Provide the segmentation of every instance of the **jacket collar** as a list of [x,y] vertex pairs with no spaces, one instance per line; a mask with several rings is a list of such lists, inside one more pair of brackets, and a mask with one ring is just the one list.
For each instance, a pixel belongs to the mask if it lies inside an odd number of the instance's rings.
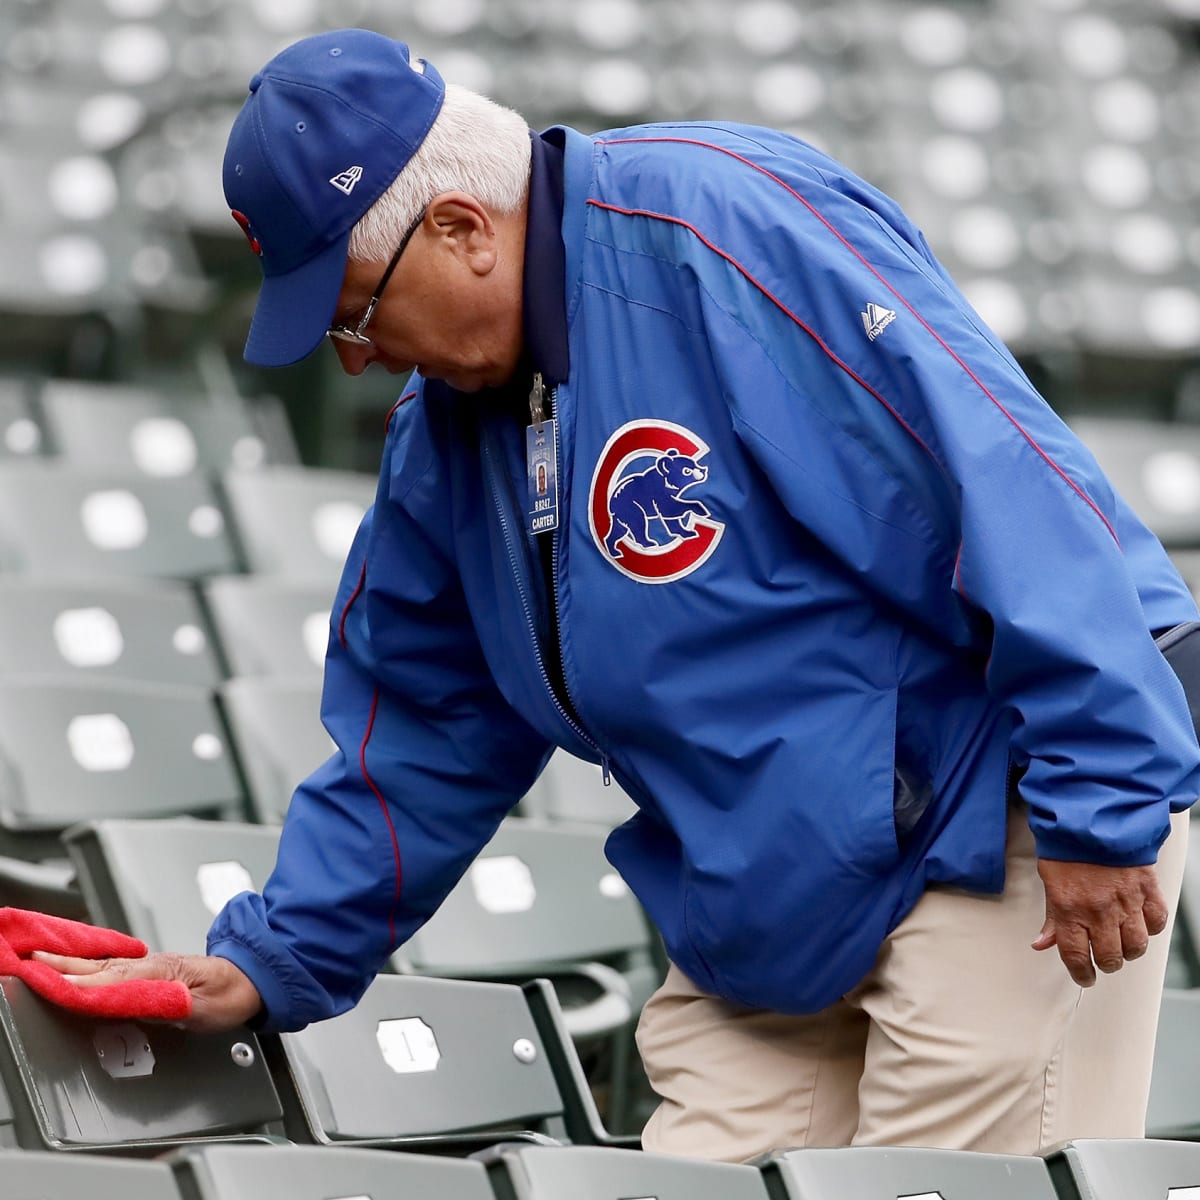
[[565,297],[565,250],[562,235],[564,199],[564,150],[561,129],[555,128],[540,134],[530,130],[532,151],[523,281],[523,330],[527,357],[535,369],[541,371],[546,385],[552,387],[565,381],[569,372],[568,330]]

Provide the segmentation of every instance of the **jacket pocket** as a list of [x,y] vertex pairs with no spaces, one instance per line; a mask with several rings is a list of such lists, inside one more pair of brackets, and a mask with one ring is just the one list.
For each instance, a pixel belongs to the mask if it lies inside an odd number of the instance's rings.
[[862,791],[856,799],[857,835],[861,842],[854,856],[860,869],[875,873],[888,870],[899,861],[901,845],[927,807],[932,791],[915,770],[899,762],[896,732],[898,696],[895,688],[878,692],[875,704],[877,711],[870,723],[880,741],[858,781]]

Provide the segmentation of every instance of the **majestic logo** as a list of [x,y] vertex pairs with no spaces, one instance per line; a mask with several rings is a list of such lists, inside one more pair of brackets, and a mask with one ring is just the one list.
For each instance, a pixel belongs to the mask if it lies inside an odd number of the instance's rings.
[[354,165],[332,177],[328,182],[348,196],[350,195],[363,175],[363,168],[359,165]]
[[705,504],[684,494],[708,479],[708,468],[700,463],[710,448],[690,431],[669,422],[640,420],[623,425],[609,438],[595,469],[589,495],[589,521],[594,542],[608,561],[623,574],[639,582],[653,584],[672,582],[685,577],[706,561],[721,539],[725,524],[714,520]]
[[238,210],[231,210],[231,215],[243,231],[251,249],[255,254],[261,257],[263,252],[260,240],[252,231],[248,217]]
[[860,314],[868,339],[873,342],[896,318],[896,312],[873,303],[868,302],[865,311]]

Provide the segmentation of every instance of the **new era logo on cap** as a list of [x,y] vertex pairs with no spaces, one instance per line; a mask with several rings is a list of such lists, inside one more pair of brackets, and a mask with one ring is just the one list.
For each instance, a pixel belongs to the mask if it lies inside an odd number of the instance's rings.
[[363,168],[359,164],[350,167],[331,178],[328,182],[345,194],[350,195],[363,174]]

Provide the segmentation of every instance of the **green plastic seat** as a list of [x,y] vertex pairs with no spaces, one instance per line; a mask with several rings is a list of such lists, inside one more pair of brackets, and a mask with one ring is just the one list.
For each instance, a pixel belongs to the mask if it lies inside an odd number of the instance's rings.
[[227,680],[219,689],[219,699],[235,749],[253,814],[262,823],[277,824],[283,821],[296,786],[337,749],[320,720],[321,676],[315,672],[305,676],[244,676]]
[[189,585],[175,580],[102,578],[87,580],[64,580],[0,576],[0,655],[6,677],[52,676],[113,679],[214,688],[224,676],[218,648],[196,593]]
[[436,1197],[440,1200],[495,1200],[482,1164],[467,1159],[368,1149],[287,1145],[209,1145],[176,1150],[164,1158],[185,1190],[187,1200],[377,1200],[416,1200],[423,1197]]
[[323,672],[335,587],[333,581],[306,582],[283,576],[237,575],[209,579],[203,586],[203,594],[230,676],[320,677]]
[[273,868],[278,846],[279,828],[236,822],[165,818],[152,820],[105,820],[84,822],[67,830],[63,837],[91,922],[135,935],[155,951],[203,954],[211,922],[230,897],[244,890],[261,891]]
[[338,581],[360,519],[376,497],[377,479],[368,473],[317,467],[277,466],[255,471],[230,471],[223,476],[223,490],[249,570],[255,573],[287,575],[301,579]]
[[578,1060],[561,1023],[552,991],[544,981],[515,985],[380,974],[350,1011],[297,1032],[279,1035],[276,1071],[284,1098],[295,1097],[287,1112],[289,1138],[300,1143],[404,1146],[414,1145],[462,1153],[514,1137],[533,1142],[568,1140],[603,1143],[609,1141],[587,1089]]
[[141,472],[154,477],[173,478],[196,472],[219,473],[230,468],[254,469],[273,462],[296,463],[295,442],[279,439],[281,423],[268,412],[259,420],[259,407],[269,406],[264,400],[255,405],[239,397],[186,394],[144,386],[51,378],[43,383],[38,399],[44,425],[56,454],[79,465]]
[[97,1200],[182,1200],[170,1167],[164,1162],[139,1161],[112,1156],[63,1154],[51,1151],[28,1151],[0,1153],[0,1178],[3,1182],[5,1200],[74,1200],[78,1197],[93,1197]]
[[775,1200],[897,1200],[902,1197],[911,1200],[1059,1200],[1044,1161],[1038,1157],[906,1147],[851,1147],[781,1150],[756,1160]]
[[1071,1141],[1049,1152],[1046,1161],[1058,1191],[1059,1200],[1193,1200],[1200,1192],[1200,1143],[1150,1139],[1084,1139]]
[[509,1145],[482,1152],[478,1157],[486,1165],[497,1195],[515,1200],[622,1200],[628,1196],[658,1200],[769,1200],[763,1176],[752,1166],[703,1161],[626,1149],[576,1146],[560,1147]]
[[556,821],[592,824],[611,829],[627,820],[637,810],[634,802],[614,780],[605,784],[600,766],[578,758],[561,749],[556,749],[533,786],[521,801],[521,815]]
[[0,463],[0,572],[69,579],[121,576],[193,579],[242,569],[216,492],[198,475],[166,479],[110,468],[84,468],[56,460]]
[[1200,1140],[1200,989],[1164,988],[1160,1010],[1146,1122],[1146,1134],[1154,1138]]
[[14,1113],[12,1125],[17,1145],[27,1149],[153,1151],[195,1140],[244,1138],[258,1140],[281,1136],[282,1107],[256,1037],[246,1028],[214,1035],[193,1034],[166,1023],[111,1020],[80,1016],[45,1002],[14,977],[0,977],[0,1077]]

